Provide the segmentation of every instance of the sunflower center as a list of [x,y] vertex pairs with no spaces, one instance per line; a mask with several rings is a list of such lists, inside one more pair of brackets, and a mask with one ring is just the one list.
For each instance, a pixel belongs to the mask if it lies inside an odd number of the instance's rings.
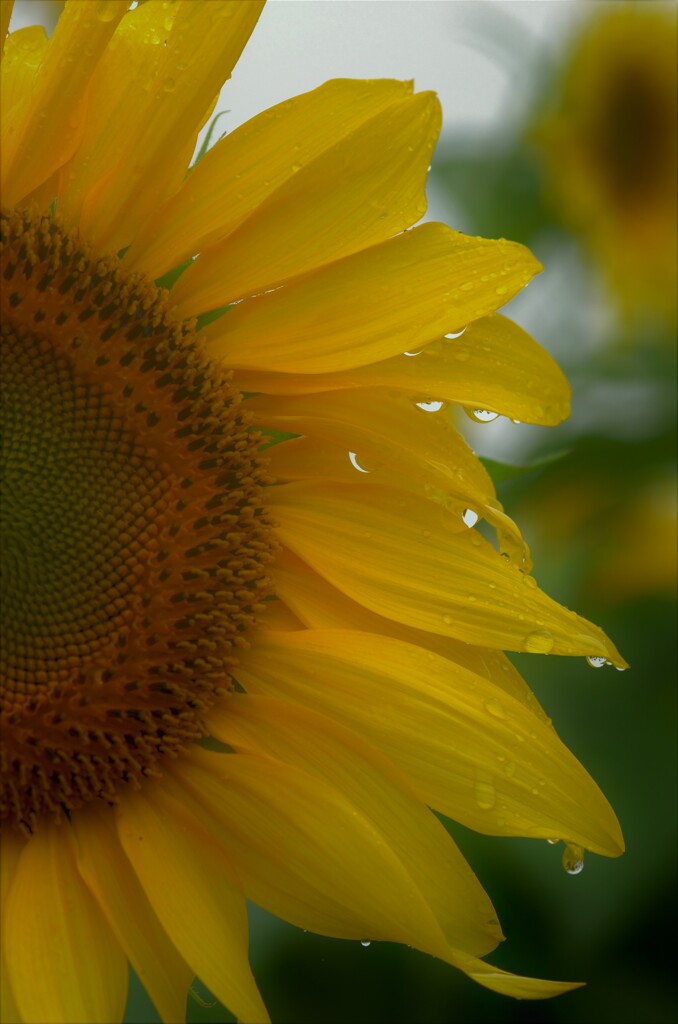
[[93,797],[114,801],[121,785],[158,772],[161,759],[206,733],[205,714],[230,681],[237,650],[262,609],[271,541],[261,502],[264,477],[258,454],[259,438],[250,431],[239,393],[224,374],[203,358],[192,324],[172,321],[162,292],[141,277],[122,274],[118,257],[95,258],[48,217],[18,212],[2,215],[1,275],[2,447],[0,670],[0,821],[31,831],[42,814],[62,816]]

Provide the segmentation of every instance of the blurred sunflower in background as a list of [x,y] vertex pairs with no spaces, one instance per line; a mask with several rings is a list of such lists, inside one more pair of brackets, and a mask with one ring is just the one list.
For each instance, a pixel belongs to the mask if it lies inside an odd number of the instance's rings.
[[676,330],[678,148],[676,130],[678,119],[678,26],[675,5],[631,4],[605,4],[578,34],[560,74],[552,83],[544,119],[536,127],[536,138],[545,163],[545,184],[563,222],[584,239],[617,297],[625,316],[632,316],[637,329],[643,320],[661,318]]
[[615,814],[503,652],[574,655],[626,667],[602,630],[549,598],[536,584],[524,539],[497,499],[492,481],[444,411],[451,402],[481,421],[497,414],[550,426],[568,414],[569,387],[555,363],[524,331],[496,312],[542,268],[523,245],[462,235],[438,223],[407,230],[425,213],[425,179],[442,118],[436,97],[405,82],[335,80],[263,113],[191,161],[197,138],[261,13],[261,2],[78,0],[67,3],[51,40],[35,26],[7,34],[12,3],[2,0],[2,248],[3,476],[1,744],[2,1021],[110,1022],[123,1020],[131,964],[164,1022],[184,1019],[187,990],[197,976],[240,1020],[269,1019],[249,966],[246,898],[302,928],[337,937],[400,942],[433,954],[497,993],[543,999],[577,986],[509,974],[482,960],[503,938],[491,901],[431,807],[481,834],[564,840],[563,866],[577,874],[586,849],[614,858],[624,849]]

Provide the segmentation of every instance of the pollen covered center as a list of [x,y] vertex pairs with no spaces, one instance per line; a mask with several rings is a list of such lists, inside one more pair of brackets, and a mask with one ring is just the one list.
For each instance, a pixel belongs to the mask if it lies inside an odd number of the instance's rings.
[[263,473],[258,454],[259,438],[249,430],[240,396],[224,375],[201,355],[193,325],[171,320],[162,292],[142,278],[122,274],[118,257],[96,259],[49,218],[23,212],[2,215],[1,291],[2,295],[2,444],[0,672],[0,821],[32,831],[42,814],[66,814],[93,797],[115,800],[121,784],[159,773],[159,761],[206,733],[205,714],[219,693],[229,687],[237,650],[261,611],[271,536],[261,508]]

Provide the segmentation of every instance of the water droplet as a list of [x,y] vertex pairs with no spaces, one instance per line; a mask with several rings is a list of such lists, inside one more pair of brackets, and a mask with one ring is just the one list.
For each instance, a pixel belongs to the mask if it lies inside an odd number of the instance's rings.
[[478,521],[479,517],[477,513],[473,510],[469,508],[466,508],[462,516],[462,519],[464,523],[468,528],[472,528]]
[[499,414],[493,411],[484,409],[465,409],[466,414],[473,420],[476,422],[480,422],[485,423],[494,421],[498,418]]
[[421,354],[422,350],[417,351],[413,352],[407,351],[403,352],[403,355],[409,357],[413,357],[418,356]]
[[568,874],[573,875],[578,875],[584,869],[584,849],[580,846],[568,843],[563,851],[562,860],[563,867]]
[[165,92],[172,92],[176,87],[176,83],[175,79],[171,77],[167,77],[164,81],[163,86]]
[[443,401],[431,400],[433,401],[416,402],[417,407],[426,412],[437,412],[441,410],[445,404]]
[[445,338],[452,340],[457,338],[463,335],[466,330],[466,326],[460,330],[461,331],[448,333],[444,335]]
[[595,656],[587,656],[586,660],[591,667],[596,668],[601,668],[607,664],[607,659],[603,657]]
[[495,717],[501,719],[505,718],[505,712],[503,707],[499,700],[491,699],[485,702],[485,707],[488,712]]
[[525,573],[523,576],[523,583],[527,586],[533,589],[537,588],[537,582],[535,578],[529,574]]
[[498,286],[495,290],[497,295],[504,295],[507,293],[508,289],[506,286]]
[[512,419],[511,422],[516,425],[519,425],[523,422],[517,419]]
[[359,466],[361,465],[358,462],[356,452],[348,452],[349,459],[353,467],[359,472],[367,474],[372,471]]
[[548,838],[546,842],[550,845],[556,845],[558,844],[560,840],[556,838]]
[[624,666],[618,666],[617,665],[616,670],[620,672],[626,671],[626,667]]
[[369,947],[371,945],[371,941],[369,940],[361,940],[361,946],[365,947]]
[[530,653],[547,654],[551,652],[554,646],[554,639],[551,633],[546,630],[538,630],[530,633],[526,636],[523,642],[523,651]]
[[461,285],[460,286],[460,290],[466,292],[468,292],[474,288],[474,283],[472,282],[466,282]]
[[475,784],[475,798],[479,808],[483,810],[489,810],[494,806],[496,798],[495,790],[492,783],[484,780],[478,779]]
[[451,616],[449,615],[443,615],[442,619],[444,624],[450,626],[448,625],[452,625],[453,620]]

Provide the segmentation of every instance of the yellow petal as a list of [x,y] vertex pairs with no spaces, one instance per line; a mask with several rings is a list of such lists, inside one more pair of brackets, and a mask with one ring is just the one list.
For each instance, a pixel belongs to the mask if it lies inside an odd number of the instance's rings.
[[347,595],[380,614],[417,628],[458,638],[463,641],[497,649],[586,656],[600,655],[622,668],[625,663],[611,642],[600,629],[552,600],[538,588],[534,579],[520,572],[473,529],[458,533],[449,529],[440,507],[393,488],[323,483],[321,487],[305,483],[286,484],[270,489],[268,504],[280,541]]
[[112,931],[140,979],[165,1024],[173,1024],[184,1019],[188,990],[195,974],[180,956],[157,919],[119,841],[112,812],[107,806],[85,808],[74,817],[73,826],[77,840],[76,851],[78,869],[106,918]]
[[[427,399],[420,394],[408,400],[402,395],[391,395],[383,390],[358,389],[291,398],[262,395],[249,401],[247,407],[260,427],[305,435],[305,439],[276,446],[270,453],[272,474],[281,479],[327,478],[367,485],[377,481],[380,485],[400,487],[440,503],[450,512],[449,529],[465,530],[464,513],[468,507],[498,530],[499,550],[505,552],[527,571],[532,567],[529,551],[515,523],[503,513],[489,475],[446,415],[427,411],[417,406],[415,399]],[[315,438],[330,442],[330,446],[318,444]]]
[[350,726],[374,744],[403,769],[423,801],[475,830],[489,834],[568,839],[604,855],[617,856],[623,851],[623,841],[616,817],[600,790],[552,729],[523,704],[487,680],[431,652],[394,639],[346,630],[261,633],[238,667],[238,680],[249,691],[298,701]]
[[[392,637],[431,651],[489,680],[525,705],[544,721],[550,722],[531,690],[503,652],[467,644],[452,638],[419,630],[383,617],[353,601],[313,570],[290,551],[283,548],[277,554],[271,572],[275,592],[285,603],[303,626],[312,629],[351,629]],[[278,628],[270,620],[268,608],[263,624],[268,629]]]
[[502,937],[493,907],[470,868],[442,826],[426,807],[411,795],[408,782],[392,764],[356,734],[326,717],[286,701],[233,694],[227,697],[219,709],[211,712],[209,722],[211,734],[237,751],[268,755],[295,766],[326,782],[350,799],[380,832],[397,855],[436,917],[449,943],[480,953],[493,949]]
[[16,1003],[24,1021],[48,1024],[70,1024],[87,1021],[93,1024],[113,1024],[123,1019],[128,984],[128,968],[126,958],[77,870],[69,825],[58,826],[43,820],[40,829],[23,848],[8,896],[3,925],[3,942],[7,967]]
[[342,139],[304,167],[293,163],[296,172],[227,239],[206,251],[201,245],[201,256],[187,270],[175,287],[173,296],[185,309],[204,310],[276,287],[288,280],[388,239],[420,219],[426,209],[425,180],[441,122],[440,105],[434,93],[422,93],[395,104]]
[[197,749],[174,765],[173,772],[187,796],[211,816],[215,829],[220,825],[219,836],[242,881],[247,897],[299,927],[335,937],[397,941],[443,957],[448,947],[436,918],[390,842],[355,802],[326,781],[275,758],[251,754],[217,754]]
[[[229,367],[307,373],[336,371],[377,361],[431,342],[448,331],[459,330],[469,322],[491,313],[517,293],[541,267],[528,250],[516,243],[470,238],[439,224],[428,223],[312,273],[290,286],[243,302],[205,329],[210,354]],[[190,302],[185,309],[195,312]]]
[[[174,178],[176,153],[193,140],[216,94],[232,71],[262,11],[261,0],[212,0],[207,4],[184,0],[176,5],[176,15],[163,3],[150,3],[148,13],[142,7],[130,12],[108,52],[99,93],[105,93],[104,85],[119,80],[109,103],[115,103],[115,119],[111,127],[97,112],[100,127],[91,142],[92,157],[100,175],[83,196],[80,229],[99,246],[113,251],[130,243],[137,226],[152,213],[166,194],[168,182]],[[138,58],[153,45],[160,55],[145,71]],[[133,77],[128,78],[128,63],[134,47],[137,55],[132,60]],[[144,27],[135,35],[137,23]]]
[[2,142],[2,196],[5,206],[14,206],[68,160],[77,147],[82,133],[87,105],[87,90],[90,77],[127,7],[126,3],[115,0],[102,0],[96,3],[70,3],[64,8],[34,79],[29,102],[16,105],[3,125]]
[[[22,127],[26,109],[30,103],[34,79],[44,60],[48,45],[48,41],[44,29],[40,26],[31,26],[12,32],[5,42],[0,81],[0,110],[2,115],[3,135],[3,146],[6,132],[15,131]],[[10,116],[16,109],[16,114]]]
[[221,845],[204,827],[186,805],[169,796],[163,781],[161,785],[149,785],[142,794],[127,795],[116,810],[120,841],[155,912],[171,941],[184,959],[218,999],[242,1021],[259,1024],[269,1019],[251,973],[248,961],[248,928],[245,904],[231,865]]
[[453,950],[448,960],[463,971],[474,981],[493,991],[520,999],[545,999],[553,997],[583,986],[582,982],[559,982],[520,976],[504,971],[459,950]]
[[[330,81],[316,89],[270,108],[236,129],[216,144],[192,170],[176,194],[167,200],[143,227],[125,257],[126,265],[155,277],[224,239],[296,173],[292,167],[304,168],[344,137],[349,136],[365,122],[412,92],[412,83],[388,80],[358,81],[345,79]],[[293,161],[289,156],[292,141]]]
[[316,393],[346,388],[366,388],[383,387],[459,404],[468,408],[488,409],[523,422],[554,426],[569,415],[570,389],[564,375],[550,355],[520,327],[499,314],[493,314],[469,324],[461,337],[437,340],[415,355],[399,355],[381,362],[333,373],[313,374],[280,374],[240,369],[234,377],[242,391],[273,394],[295,394]]
[[0,49],[4,55],[4,45],[7,34],[12,13],[14,0],[0,0]]
[[[5,829],[0,837],[0,937],[4,934],[4,920],[7,896],[15,875],[20,855],[25,845],[25,839]],[[4,942],[0,940],[0,1018],[3,1024],[21,1024],[22,1019],[19,1012],[10,983],[7,971],[5,954],[6,946]]]

